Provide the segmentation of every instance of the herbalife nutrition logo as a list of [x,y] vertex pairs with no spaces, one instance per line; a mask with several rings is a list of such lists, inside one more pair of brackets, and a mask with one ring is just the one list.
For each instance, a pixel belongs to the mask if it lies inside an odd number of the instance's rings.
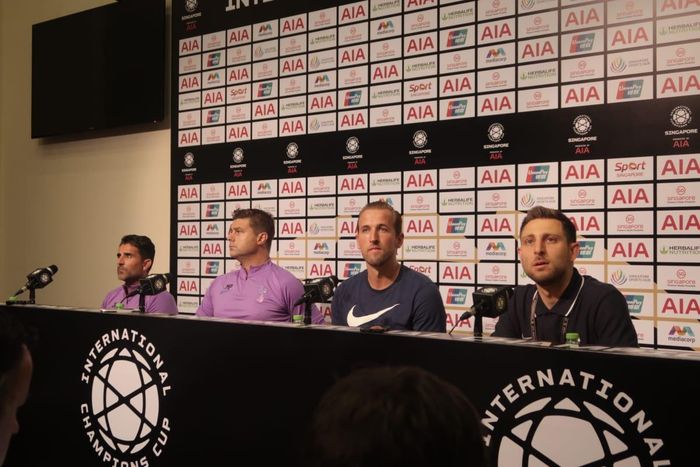
[[171,388],[163,357],[152,342],[144,335],[133,329],[122,328],[109,331],[98,337],[95,343],[88,353],[83,366],[81,381],[85,384],[84,401],[80,406],[81,421],[90,446],[100,460],[110,466],[132,465],[147,466],[162,454],[172,427],[162,408]]

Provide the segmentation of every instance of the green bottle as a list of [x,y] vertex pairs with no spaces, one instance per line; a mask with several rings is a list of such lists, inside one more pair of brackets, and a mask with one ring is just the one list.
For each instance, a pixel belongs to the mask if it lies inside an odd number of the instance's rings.
[[579,334],[576,332],[567,332],[565,336],[566,344],[569,347],[579,347],[580,341]]

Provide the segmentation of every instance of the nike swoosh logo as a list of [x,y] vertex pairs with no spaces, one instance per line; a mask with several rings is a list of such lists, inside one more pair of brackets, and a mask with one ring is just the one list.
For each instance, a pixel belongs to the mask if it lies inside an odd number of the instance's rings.
[[348,313],[347,318],[347,322],[348,326],[358,327],[371,321],[381,316],[394,308],[400,304],[398,303],[383,309],[371,314],[362,316],[354,316],[354,310],[356,305],[353,306]]

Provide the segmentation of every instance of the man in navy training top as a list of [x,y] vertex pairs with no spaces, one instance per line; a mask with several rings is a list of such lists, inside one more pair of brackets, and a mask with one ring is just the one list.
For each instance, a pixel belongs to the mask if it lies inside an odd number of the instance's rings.
[[[235,211],[228,235],[230,256],[238,261],[241,267],[216,278],[208,288],[196,314],[200,316],[235,319],[266,321],[291,321],[292,315],[304,313],[304,305],[293,306],[295,302],[303,296],[304,288],[300,281],[289,272],[272,262],[270,258],[270,251],[274,234],[274,220],[270,214],[260,209],[240,209]],[[323,323],[324,319],[315,305],[312,309],[312,322],[316,324]]]
[[[139,285],[139,280],[147,276],[153,264],[155,253],[155,247],[150,238],[146,236],[130,234],[122,237],[117,254],[117,273],[119,280],[124,280],[124,284],[110,291],[102,302],[102,309],[113,309],[122,306],[127,309],[138,309],[140,298],[137,292]],[[174,297],[166,289],[155,295],[145,296],[145,311],[173,314],[177,314],[178,310]]]
[[581,344],[611,346],[636,347],[638,343],[636,332],[631,320],[625,297],[612,285],[600,282],[593,277],[579,274],[574,264],[579,252],[575,225],[560,211],[537,206],[529,210],[520,227],[520,260],[525,272],[536,284],[516,287],[506,312],[499,318],[493,335],[501,337],[528,338],[562,344],[567,332],[578,332]]
[[332,323],[336,325],[345,325],[355,327],[371,327],[378,326],[395,330],[405,330],[446,332],[446,314],[440,293],[436,285],[426,276],[400,264],[397,260],[397,250],[403,245],[402,216],[384,201],[376,201],[368,204],[362,209],[358,217],[356,239],[367,266],[366,270],[341,283],[337,288],[332,303]]

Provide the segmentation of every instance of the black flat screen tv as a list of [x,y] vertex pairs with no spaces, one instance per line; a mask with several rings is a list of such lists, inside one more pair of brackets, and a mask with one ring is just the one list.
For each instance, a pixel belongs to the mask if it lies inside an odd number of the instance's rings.
[[130,125],[163,121],[165,109],[165,0],[122,0],[122,1],[32,25],[32,92],[31,137],[36,138],[71,134]]

